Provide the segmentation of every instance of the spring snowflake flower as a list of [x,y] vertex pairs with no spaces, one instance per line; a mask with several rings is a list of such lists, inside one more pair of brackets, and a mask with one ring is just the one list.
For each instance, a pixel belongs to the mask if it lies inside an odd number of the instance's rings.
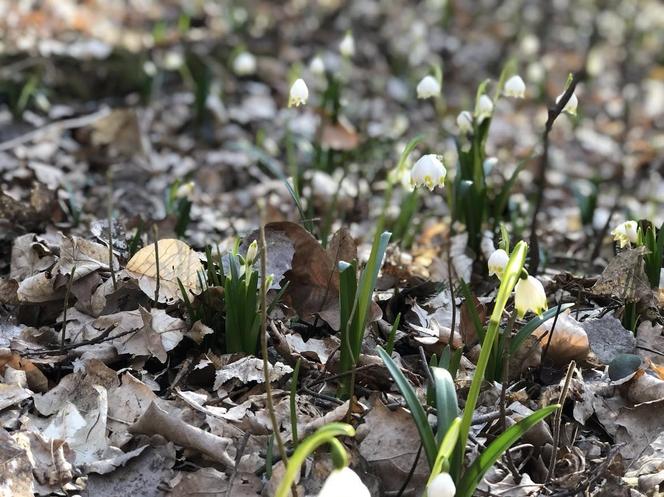
[[615,241],[619,243],[620,248],[623,248],[628,245],[632,244],[636,244],[638,240],[638,225],[636,221],[626,221],[617,226],[611,233],[613,236]]
[[526,279],[519,279],[515,287],[515,306],[518,316],[523,317],[529,310],[540,316],[548,307],[546,295],[543,286],[539,280],[534,277],[529,275]]
[[290,89],[288,106],[290,107],[294,106],[297,107],[306,104],[309,94],[308,87],[303,79],[297,79],[292,85]]
[[175,192],[175,197],[179,199],[180,198],[185,198],[191,201],[193,197],[195,186],[194,182],[190,181],[179,186]]
[[419,82],[416,89],[417,91],[417,98],[422,99],[430,98],[435,97],[440,94],[441,90],[441,86],[437,79],[431,75],[427,75]]
[[348,467],[333,470],[328,477],[322,487],[318,497],[371,497],[369,490],[363,483],[357,474],[353,470]]
[[517,98],[524,98],[525,96],[526,85],[522,78],[518,75],[514,75],[506,81],[504,86],[503,93],[505,96]]
[[245,76],[253,74],[256,70],[256,59],[254,55],[248,52],[243,52],[238,54],[233,61],[233,71],[239,76]]
[[431,154],[423,156],[415,163],[410,172],[411,178],[411,184],[414,186],[426,186],[429,190],[433,190],[435,186],[443,186],[446,175],[446,169],[438,155]]
[[473,117],[470,111],[463,111],[458,114],[456,121],[457,125],[462,134],[467,134],[472,132],[473,126]]
[[258,253],[258,245],[256,240],[252,241],[248,248],[246,253],[245,260],[248,265],[251,265],[254,261],[255,260]]
[[317,76],[321,76],[325,74],[326,68],[323,59],[317,55],[311,60],[309,64],[309,68],[312,73]]
[[427,487],[427,497],[455,497],[456,489],[454,482],[449,474],[450,473],[443,472],[436,476]]
[[[578,103],[578,99],[574,93],[573,93],[567,103],[563,109],[563,111],[571,115],[576,116],[577,112]],[[558,103],[564,94],[564,93],[556,97],[556,104]]]
[[505,250],[501,249],[496,249],[491,255],[488,260],[488,265],[489,275],[496,275],[500,279],[502,279],[503,273],[507,264],[509,260],[509,256]]
[[339,50],[341,54],[345,57],[350,58],[355,55],[355,42],[352,33],[348,31],[342,40],[339,45]]
[[494,106],[491,98],[484,94],[478,99],[475,111],[475,115],[480,123],[485,119],[491,116]]

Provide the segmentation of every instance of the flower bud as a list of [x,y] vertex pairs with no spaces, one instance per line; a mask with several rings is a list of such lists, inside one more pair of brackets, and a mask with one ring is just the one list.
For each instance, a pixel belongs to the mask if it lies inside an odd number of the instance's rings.
[[525,94],[526,87],[524,82],[522,78],[518,75],[514,75],[506,81],[504,86],[503,93],[505,96],[517,98],[524,98]]
[[317,76],[321,76],[325,74],[326,68],[323,59],[317,55],[310,61],[309,65],[309,69],[313,74]]
[[309,94],[308,87],[303,79],[297,79],[292,85],[290,89],[289,100],[288,107],[296,106],[295,107],[306,104]]
[[371,497],[369,490],[354,471],[348,467],[340,469],[336,469],[332,471],[324,483],[317,497]]
[[251,265],[254,261],[255,260],[258,253],[258,245],[256,240],[252,241],[248,248],[246,253],[245,260],[248,265]]
[[480,123],[485,119],[491,116],[494,106],[491,98],[484,94],[480,96],[477,102],[475,111],[475,115]]
[[[573,93],[565,106],[562,111],[574,116],[576,116],[577,112],[578,103],[578,99],[574,93]],[[564,94],[563,93],[556,98],[556,105],[560,100]]]
[[539,280],[534,277],[529,275],[526,279],[519,279],[515,287],[515,306],[518,316],[523,317],[529,310],[540,316],[548,307],[546,295],[543,286]]
[[411,170],[411,184],[414,186],[426,186],[429,190],[433,190],[435,186],[443,186],[446,175],[446,169],[438,155],[429,154],[421,157],[414,165]]
[[500,279],[502,279],[503,274],[509,260],[509,256],[505,250],[501,249],[497,249],[490,256],[488,261],[488,265],[489,275],[496,275]]
[[253,74],[256,70],[256,61],[255,56],[248,52],[242,52],[235,57],[233,61],[233,70],[237,76],[245,76]]
[[636,221],[626,221],[617,226],[611,233],[613,236],[615,241],[619,243],[620,248],[623,248],[628,245],[632,244],[636,244],[638,240],[638,225]]
[[417,98],[424,99],[438,96],[441,91],[441,87],[437,79],[431,75],[427,75],[419,82],[416,89],[417,91]]
[[454,497],[456,492],[456,488],[453,480],[449,473],[443,472],[436,476],[427,487],[427,497]]
[[473,128],[473,117],[470,111],[463,111],[458,114],[456,119],[457,125],[461,133],[466,134],[472,132]]

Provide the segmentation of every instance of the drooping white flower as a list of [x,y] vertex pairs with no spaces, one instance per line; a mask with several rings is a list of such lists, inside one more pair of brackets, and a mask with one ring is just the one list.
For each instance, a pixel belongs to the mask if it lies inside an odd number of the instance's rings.
[[503,274],[509,260],[509,256],[505,250],[501,249],[496,249],[491,255],[488,260],[488,265],[489,275],[496,275],[500,279],[502,279]]
[[449,473],[444,472],[436,475],[427,488],[427,497],[454,497],[456,492],[456,488],[453,480]]
[[256,240],[252,241],[248,248],[246,253],[245,260],[248,265],[251,265],[256,258],[256,257],[258,253],[258,245]]
[[473,126],[473,117],[470,111],[463,111],[458,114],[456,121],[457,125],[461,133],[466,134],[472,132]]
[[355,42],[351,31],[347,31],[344,37],[341,41],[339,45],[339,50],[341,54],[345,57],[350,58],[355,55]]
[[[567,103],[562,111],[574,116],[577,114],[578,99],[574,93],[573,93]],[[564,93],[556,97],[556,105],[560,100],[564,94]]]
[[411,184],[414,186],[426,186],[429,190],[433,190],[435,186],[443,186],[446,175],[446,169],[440,157],[434,154],[428,154],[420,157],[411,169]]
[[175,198],[186,198],[191,201],[193,196],[195,186],[194,182],[190,181],[180,185],[175,192]]
[[256,59],[254,55],[246,51],[242,52],[235,57],[233,61],[233,70],[237,76],[245,76],[253,74],[256,70]]
[[506,81],[504,86],[503,93],[505,96],[517,98],[524,98],[525,94],[526,87],[525,83],[522,78],[518,75],[514,75]]
[[363,483],[357,474],[347,466],[341,469],[336,469],[332,471],[324,483],[317,497],[371,497],[369,490]]
[[477,102],[475,111],[475,115],[480,123],[485,119],[491,116],[494,106],[492,101],[490,97],[485,94],[480,96]]
[[548,307],[546,295],[543,286],[539,280],[530,275],[525,279],[520,278],[516,284],[515,289],[515,306],[518,316],[523,317],[529,310],[540,316]]
[[288,107],[295,106],[295,107],[306,104],[309,94],[308,88],[304,80],[300,78],[300,79],[295,80],[290,89]]
[[631,220],[633,221],[627,221],[620,224],[610,233],[613,235],[615,241],[619,243],[620,249],[628,245],[637,243],[638,239],[638,222]]
[[416,89],[417,91],[417,98],[422,99],[430,98],[435,97],[440,94],[441,90],[441,86],[437,79],[431,75],[427,75],[419,82]]
[[309,68],[312,73],[317,76],[321,76],[325,74],[326,68],[323,59],[317,55],[311,60],[309,64]]

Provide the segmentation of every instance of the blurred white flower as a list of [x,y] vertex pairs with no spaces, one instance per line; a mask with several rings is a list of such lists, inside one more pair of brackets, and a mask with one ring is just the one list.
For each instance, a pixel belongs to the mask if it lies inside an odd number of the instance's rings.
[[233,61],[233,70],[237,76],[246,76],[255,73],[256,69],[256,59],[254,55],[246,51],[242,52],[235,57]]
[[326,68],[323,59],[317,55],[311,60],[309,64],[309,68],[312,73],[317,76],[321,76],[325,74]]
[[438,155],[432,154],[428,154],[423,156],[415,163],[410,172],[411,178],[411,184],[414,186],[426,186],[429,190],[433,190],[435,186],[443,186],[446,175],[446,169]]
[[[573,93],[567,103],[563,109],[563,111],[571,115],[575,116],[577,112],[578,103],[578,99],[574,93]],[[556,97],[556,104],[558,103],[564,94],[564,93]]]
[[190,181],[179,186],[175,192],[175,198],[186,198],[191,201],[193,196],[195,186],[194,182]]
[[491,98],[484,94],[480,96],[477,102],[475,112],[475,116],[480,123],[485,119],[491,116],[494,106]]
[[525,96],[526,85],[522,78],[518,75],[514,75],[505,82],[503,93],[505,96],[517,98],[524,98]]
[[347,466],[341,469],[336,469],[332,471],[324,483],[317,497],[371,497],[369,490],[363,483],[357,474]]
[[309,94],[308,88],[304,80],[300,78],[300,79],[295,80],[290,89],[288,107],[295,106],[295,107],[306,104]]
[[417,98],[424,99],[438,96],[441,91],[441,86],[437,79],[431,75],[427,75],[419,82],[416,89],[417,91]]
[[509,256],[505,250],[501,249],[496,249],[491,255],[488,260],[488,265],[489,275],[496,275],[500,279],[502,279],[503,274],[509,260]]
[[529,310],[540,316],[548,307],[546,295],[543,286],[539,280],[534,277],[529,275],[526,279],[519,278],[515,288],[515,306],[518,316],[523,317]]
[[454,482],[449,473],[444,472],[436,475],[427,488],[427,497],[455,497],[456,489]]
[[467,134],[472,132],[473,126],[473,117],[470,111],[463,111],[458,114],[456,121],[457,125],[462,134]]
[[351,31],[347,31],[344,37],[341,41],[339,45],[339,50],[341,54],[345,57],[350,58],[355,55],[355,42]]
[[619,243],[620,249],[630,244],[636,244],[638,240],[638,226],[637,222],[632,220],[624,222],[617,226],[611,233],[613,236],[615,241]]

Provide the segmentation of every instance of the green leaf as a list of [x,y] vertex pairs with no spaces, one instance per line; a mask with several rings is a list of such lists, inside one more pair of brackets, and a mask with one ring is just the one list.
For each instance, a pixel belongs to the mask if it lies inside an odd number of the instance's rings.
[[453,420],[445,434],[439,446],[435,461],[426,485],[430,484],[433,479],[445,469],[445,466],[449,465],[449,460],[457,445],[459,435],[459,431],[462,418],[458,417]]
[[528,321],[511,340],[509,350],[510,355],[515,354],[519,348],[527,338],[529,336],[542,324],[548,320],[556,316],[559,307],[561,312],[574,306],[574,303],[567,303],[552,308],[543,313],[541,317],[537,316]]
[[456,497],[471,497],[484,475],[503,454],[520,438],[532,427],[540,421],[548,416],[561,406],[557,404],[540,409],[528,416],[509,428],[495,439],[475,461],[468,468],[465,472],[461,481],[457,486],[457,490]]
[[415,391],[403,374],[400,369],[386,352],[378,345],[377,351],[405,399],[417,428],[428,463],[429,467],[433,467],[437,455],[436,443],[432,429],[428,422],[426,414],[416,395]]
[[432,367],[431,369],[434,380],[435,388],[437,416],[438,420],[437,438],[437,442],[441,443],[444,435],[448,430],[454,419],[458,417],[459,412],[458,403],[454,381],[449,371],[445,369],[437,367]]

